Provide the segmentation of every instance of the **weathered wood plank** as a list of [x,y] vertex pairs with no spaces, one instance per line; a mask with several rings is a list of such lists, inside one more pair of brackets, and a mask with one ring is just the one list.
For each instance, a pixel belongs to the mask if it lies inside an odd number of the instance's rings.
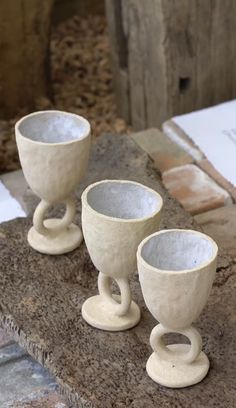
[[[116,57],[115,44],[125,48],[127,66],[125,67],[126,79],[125,93],[121,83],[121,67],[117,58],[114,73],[114,80],[119,93],[116,92],[119,112],[125,119],[129,118],[135,129],[141,129],[153,126],[158,126],[171,116],[212,105],[236,97],[236,27],[235,23],[236,5],[235,0],[227,0],[223,2],[219,0],[128,0],[107,0],[108,16],[108,24],[112,33],[112,23],[116,24],[119,19],[119,27],[126,33],[121,40],[114,30],[110,38],[113,50],[113,61]],[[114,9],[118,8],[125,9],[125,13],[113,14],[113,23],[109,17]],[[125,110],[129,112],[127,116]]]
[[13,117],[21,107],[26,107],[33,110],[35,102],[39,97],[47,95],[49,91],[49,37],[51,12],[54,0],[21,0],[15,1],[1,0],[0,5],[0,52],[1,56],[0,71],[0,116]]

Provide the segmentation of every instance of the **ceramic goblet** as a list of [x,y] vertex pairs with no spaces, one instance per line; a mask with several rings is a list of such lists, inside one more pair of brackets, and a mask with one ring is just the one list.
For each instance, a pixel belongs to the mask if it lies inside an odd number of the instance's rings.
[[[85,301],[82,307],[82,317],[91,325],[100,329],[114,331],[124,330],[135,326],[140,320],[140,309],[132,299],[128,278],[137,270],[136,253],[138,245],[143,238],[158,229],[161,215],[162,199],[158,193],[143,185],[132,181],[118,180],[105,180],[91,185],[82,193],[82,225],[85,242],[92,261],[99,271],[98,282],[99,295],[91,297]],[[112,294],[111,287],[112,279],[116,282],[119,288],[121,296]]]
[[[89,155],[90,141],[90,126],[87,120],[75,114],[58,111],[41,111],[25,116],[15,124],[16,138],[20,161],[26,179],[33,192],[42,199],[35,211],[33,219],[33,225],[28,234],[28,242],[37,251],[48,254],[60,254],[68,252],[79,246],[82,240],[82,234],[80,228],[72,223],[76,209],[73,193],[77,185],[81,180],[86,170]],[[66,206],[66,211],[63,219],[52,219],[44,220],[46,212],[52,205],[63,202]]]
[[[156,382],[168,387],[178,388],[192,385],[202,380],[207,374],[209,367],[208,357],[201,351],[202,347],[201,337],[197,330],[191,326],[192,322],[197,319],[206,303],[213,283],[216,269],[216,261],[218,249],[216,243],[207,235],[191,230],[165,230],[153,234],[142,241],[138,248],[137,255],[139,277],[145,302],[153,317],[160,322],[151,332],[150,343],[154,352],[147,361],[146,368],[149,376]],[[190,344],[178,344],[164,345],[163,335],[174,332],[184,335],[190,340]]]

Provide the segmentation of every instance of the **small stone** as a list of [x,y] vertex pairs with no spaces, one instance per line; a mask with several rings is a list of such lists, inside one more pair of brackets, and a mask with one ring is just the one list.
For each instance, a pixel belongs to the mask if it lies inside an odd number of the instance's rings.
[[196,166],[192,164],[188,164],[186,165],[177,167],[163,173],[163,182],[165,186],[169,191],[172,196],[176,198],[187,211],[194,215],[227,205],[232,204],[232,200],[228,192],[223,189],[214,182],[209,176]]
[[218,172],[214,167],[207,159],[204,159],[198,162],[198,166],[216,181],[217,185],[218,184],[226,190],[227,190],[232,197],[235,203],[236,201],[236,188]]
[[231,206],[223,207],[197,215],[194,218],[196,222],[200,225],[203,231],[214,239],[217,243],[221,249],[225,250],[225,252],[234,258],[236,257],[236,204]]
[[148,153],[150,157],[154,160],[155,167],[163,173],[163,172],[175,167],[187,164],[193,163],[192,157],[181,148],[177,144],[172,141],[163,133],[160,130],[153,128],[147,130],[133,134],[132,137],[139,146]]

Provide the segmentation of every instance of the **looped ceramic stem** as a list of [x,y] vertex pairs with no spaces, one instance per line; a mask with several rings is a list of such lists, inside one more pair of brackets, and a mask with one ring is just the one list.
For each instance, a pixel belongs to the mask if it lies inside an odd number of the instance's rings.
[[98,289],[100,294],[104,299],[104,300],[110,304],[110,305],[114,310],[114,314],[118,316],[124,316],[128,311],[130,307],[131,301],[132,301],[130,287],[127,278],[122,278],[114,279],[116,282],[119,288],[121,295],[121,303],[119,303],[113,298],[111,290],[111,279],[109,276],[105,275],[101,272],[100,271],[98,278]]
[[[185,329],[179,330],[172,330],[163,326],[162,324],[158,324],[151,332],[150,341],[151,346],[154,352],[156,352],[161,359],[176,362],[180,361],[191,364],[199,355],[201,351],[202,347],[202,340],[200,335],[196,329],[191,326]],[[170,333],[171,332],[175,332],[183,335],[189,338],[190,342],[190,350],[186,353],[175,352],[170,350],[164,343],[162,338],[164,334]]]
[[36,209],[33,218],[33,223],[34,227],[38,233],[45,235],[52,234],[50,233],[57,234],[61,232],[67,228],[73,221],[75,216],[76,210],[75,198],[71,197],[64,201],[66,206],[66,211],[63,217],[59,223],[55,227],[51,228],[47,228],[44,223],[45,214],[48,209],[50,208],[51,204],[44,200],[41,200]]

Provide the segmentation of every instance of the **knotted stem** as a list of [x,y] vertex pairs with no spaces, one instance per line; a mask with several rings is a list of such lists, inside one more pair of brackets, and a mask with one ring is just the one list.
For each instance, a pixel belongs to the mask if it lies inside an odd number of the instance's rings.
[[65,202],[66,207],[66,211],[63,217],[59,223],[55,226],[50,228],[46,227],[44,223],[45,214],[52,204],[47,202],[46,200],[41,200],[36,209],[33,218],[33,223],[34,227],[38,233],[43,235],[47,235],[51,234],[56,235],[63,231],[64,230],[69,227],[69,225],[73,222],[75,215],[76,211],[76,207],[75,200],[73,197],[69,197]]
[[130,288],[129,283],[127,278],[114,278],[119,288],[121,296],[121,303],[117,302],[112,295],[111,288],[111,278],[101,272],[100,272],[98,276],[98,284],[99,294],[103,297],[105,301],[109,303],[116,316],[122,316],[126,315],[130,307],[131,301],[132,301]]
[[[196,329],[191,326],[185,329],[179,330],[172,330],[163,326],[162,324],[158,324],[151,332],[150,341],[151,346],[154,352],[157,353],[160,358],[171,361],[175,362],[181,361],[187,363],[192,363],[199,355],[201,351],[202,347],[202,341],[201,337],[199,333]],[[183,335],[189,338],[190,342],[190,350],[185,354],[177,352],[172,351],[164,344],[163,337],[164,334],[170,333],[171,332],[175,332]]]

